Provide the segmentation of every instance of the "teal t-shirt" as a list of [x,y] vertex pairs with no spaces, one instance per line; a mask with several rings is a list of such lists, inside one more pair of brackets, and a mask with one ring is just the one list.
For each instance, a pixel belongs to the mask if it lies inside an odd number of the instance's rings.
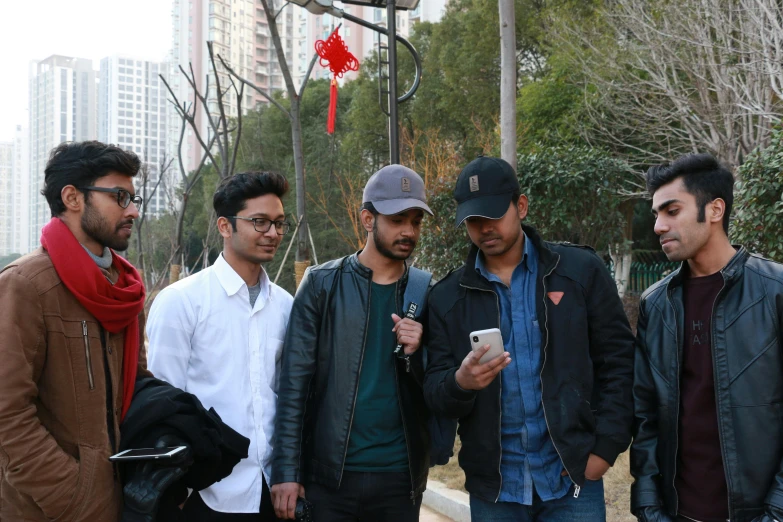
[[396,345],[396,336],[392,331],[394,325],[391,315],[396,312],[395,292],[397,284],[383,285],[372,283],[369,321],[363,360],[360,373],[359,384],[345,465],[345,470],[365,472],[396,472],[408,470],[407,449],[397,391],[394,349]]

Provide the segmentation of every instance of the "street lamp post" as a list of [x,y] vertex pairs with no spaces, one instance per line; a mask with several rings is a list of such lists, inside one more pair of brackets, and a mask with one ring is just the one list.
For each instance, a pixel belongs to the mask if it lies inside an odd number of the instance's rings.
[[[334,0],[291,0],[291,2],[305,8],[314,15],[329,14],[355,23],[387,36],[388,41],[389,87],[388,103],[390,163],[397,165],[400,161],[400,155],[398,109],[398,104],[406,101],[412,97],[420,84],[422,69],[420,57],[415,49],[408,40],[396,33],[396,10],[411,10],[417,7],[419,0],[343,0],[343,4],[349,4],[376,7],[387,7],[387,27],[385,28],[356,17],[333,5]],[[397,86],[397,57],[395,39],[403,44],[413,56],[416,69],[416,74],[413,85],[403,96],[398,97]]]

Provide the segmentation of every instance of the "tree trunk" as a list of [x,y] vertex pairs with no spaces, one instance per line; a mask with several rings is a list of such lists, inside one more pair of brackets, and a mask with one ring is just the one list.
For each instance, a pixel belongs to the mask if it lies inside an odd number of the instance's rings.
[[188,201],[188,195],[186,192],[182,197],[181,206],[177,220],[175,240],[175,248],[173,256],[172,255],[173,262],[171,266],[169,284],[172,284],[179,280],[181,266],[178,262],[182,256],[183,250],[182,239],[184,228],[184,221],[185,213]]
[[292,137],[296,178],[296,195],[297,219],[301,219],[297,235],[297,242],[295,271],[296,287],[300,283],[305,269],[309,265],[308,232],[308,225],[306,213],[306,188],[304,166],[304,160],[300,114],[300,98],[291,98],[291,121]]
[[137,225],[136,235],[137,251],[138,254],[137,259],[136,267],[141,277],[142,281],[146,287],[147,285],[144,279],[145,268],[144,264],[145,264],[143,248],[143,243],[142,230],[143,222],[139,222]]
[[516,170],[517,166],[516,151],[516,92],[517,72],[515,22],[515,13],[514,0],[499,0],[501,51],[501,83],[500,106],[501,146],[501,157],[506,161]]
[[610,252],[614,265],[614,277],[620,298],[624,297],[628,289],[630,281],[630,274],[633,258],[632,254],[633,236],[632,238],[634,207],[635,201],[629,200],[621,203],[621,211],[624,215],[625,221],[623,242],[614,245],[610,247]]

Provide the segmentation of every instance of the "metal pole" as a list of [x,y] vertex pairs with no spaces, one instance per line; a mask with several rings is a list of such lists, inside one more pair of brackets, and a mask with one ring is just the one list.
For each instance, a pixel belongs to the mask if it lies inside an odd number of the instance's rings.
[[517,70],[515,22],[515,9],[514,0],[499,0],[501,51],[500,117],[501,137],[501,157],[509,163],[516,172],[517,167],[516,152],[516,100]]
[[389,68],[389,128],[390,164],[400,164],[398,109],[397,80],[396,26],[396,15],[395,0],[387,0],[387,26],[388,30],[387,37]]

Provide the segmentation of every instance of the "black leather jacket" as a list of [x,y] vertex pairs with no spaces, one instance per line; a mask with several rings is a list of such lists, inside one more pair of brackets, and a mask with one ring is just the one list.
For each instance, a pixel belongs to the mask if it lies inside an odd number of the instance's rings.
[[[357,254],[309,268],[299,287],[292,308],[283,352],[273,448],[271,484],[294,482],[303,483],[311,481],[336,489],[341,482],[353,417],[369,317],[372,273],[358,261]],[[422,388],[423,374],[422,349],[411,357],[409,368],[403,359],[396,359],[398,394],[407,446],[411,480],[411,495],[414,499],[426,489],[429,459],[428,411],[424,403]],[[402,317],[402,302],[408,274],[407,270],[397,284],[397,313]]]
[[[537,316],[542,335],[542,367],[541,372],[542,402],[549,433],[564,466],[573,482],[581,487],[584,483],[586,464],[591,451],[611,464],[630,444],[633,413],[631,396],[633,365],[633,336],[614,282],[601,259],[589,247],[543,242],[532,227],[523,226],[526,235],[534,244],[539,256],[536,290]],[[474,270],[478,249],[473,246],[464,265],[436,284],[430,292],[426,343],[429,357],[425,380],[425,398],[433,413],[458,419],[462,447],[458,460],[466,475],[466,489],[474,496],[495,503],[501,491],[501,391],[503,372],[486,388],[478,392],[461,390],[456,382],[455,373],[471,349],[470,331],[500,327],[498,298],[491,284]],[[562,293],[555,304],[548,292]]]
[[[719,431],[729,495],[729,512],[731,522],[746,522],[761,514],[766,504],[783,509],[783,346],[780,340],[783,323],[783,266],[750,254],[744,248],[740,248],[722,271],[724,285],[715,302],[712,314],[712,352]],[[641,299],[636,346],[634,395],[635,411],[635,437],[631,449],[631,471],[635,479],[631,492],[632,512],[646,506],[662,506],[673,517],[679,507],[674,483],[677,459],[680,371],[683,349],[682,338],[684,329],[683,274],[681,268],[647,290]]]

